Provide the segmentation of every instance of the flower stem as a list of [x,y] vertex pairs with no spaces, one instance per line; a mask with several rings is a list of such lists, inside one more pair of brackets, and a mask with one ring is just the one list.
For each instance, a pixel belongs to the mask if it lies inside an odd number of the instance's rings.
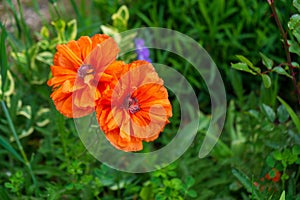
[[295,92],[297,95],[298,101],[299,106],[300,104],[300,91],[297,86],[297,83],[295,75],[294,68],[292,64],[291,55],[289,50],[289,46],[287,37],[287,33],[284,29],[279,19],[276,9],[275,5],[274,0],[272,1],[268,1],[270,6],[275,20],[280,32],[281,36],[283,40],[283,44],[287,60],[287,64],[289,68],[293,83],[295,91]]

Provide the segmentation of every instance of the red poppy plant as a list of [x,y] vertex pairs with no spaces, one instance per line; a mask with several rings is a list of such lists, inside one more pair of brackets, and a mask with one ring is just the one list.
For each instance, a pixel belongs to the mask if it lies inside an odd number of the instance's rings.
[[119,68],[123,68],[123,71],[117,81],[111,82],[109,86],[102,92],[102,96],[97,103],[96,110],[98,122],[101,128],[112,145],[118,149],[125,151],[138,151],[143,149],[142,141],[149,142],[155,140],[163,130],[165,126],[169,122],[168,118],[172,116],[172,108],[168,98],[168,94],[166,89],[163,84],[163,80],[160,78],[151,64],[145,61],[136,61],[129,64],[120,64]]
[[112,70],[110,70],[108,66],[116,59],[119,49],[114,40],[108,36],[103,34],[97,34],[92,37],[84,36],[80,37],[77,41],[71,41],[66,44],[57,45],[57,51],[54,56],[54,64],[51,68],[52,74],[53,77],[47,82],[48,85],[53,87],[53,91],[51,95],[57,110],[67,117],[71,117],[78,118],[89,114],[93,112],[95,108],[95,102],[101,97],[101,93],[98,90],[102,82],[108,82],[113,78]]

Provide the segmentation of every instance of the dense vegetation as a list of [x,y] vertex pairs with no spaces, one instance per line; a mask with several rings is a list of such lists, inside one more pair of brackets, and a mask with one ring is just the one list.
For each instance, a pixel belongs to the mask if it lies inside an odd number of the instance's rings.
[[[0,93],[1,106],[0,113],[0,199],[196,199],[274,199],[287,200],[300,199],[300,139],[299,98],[296,93],[300,91],[299,73],[300,39],[300,0],[271,0],[267,1],[245,0],[192,0],[140,1],[126,0],[122,1],[82,0],[58,1],[54,0],[44,1],[41,5],[37,0],[25,1],[1,0],[3,18],[1,22],[0,43],[1,62]],[[208,156],[200,159],[198,153],[207,129],[210,118],[210,98],[205,84],[198,73],[180,57],[160,50],[150,49],[150,57],[152,61],[170,66],[184,74],[196,93],[201,112],[197,135],[189,149],[175,162],[159,170],[140,174],[121,172],[102,164],[88,152],[79,137],[73,119],[66,118],[57,111],[50,97],[51,89],[46,83],[51,75],[50,70],[57,44],[64,43],[84,35],[91,36],[97,33],[120,32],[140,27],[162,27],[178,31],[192,38],[205,48],[218,67],[225,85],[228,105],[225,125],[220,139]],[[176,99],[170,94],[170,98],[173,108],[173,117],[159,138],[145,147],[144,152],[158,149],[169,143],[176,133],[180,120],[180,116]],[[38,15],[42,25],[37,29],[29,25],[25,14],[26,8]],[[129,12],[129,18],[117,11],[123,4]],[[48,7],[49,17],[40,12],[42,7]]]

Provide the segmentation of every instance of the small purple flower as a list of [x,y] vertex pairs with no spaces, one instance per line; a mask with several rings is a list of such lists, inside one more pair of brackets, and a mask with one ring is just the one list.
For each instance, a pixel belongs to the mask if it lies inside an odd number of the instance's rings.
[[144,46],[144,40],[140,38],[137,38],[134,40],[136,49],[137,57],[140,60],[144,60],[149,62],[153,62],[152,61],[149,57],[150,56],[150,52],[148,48]]

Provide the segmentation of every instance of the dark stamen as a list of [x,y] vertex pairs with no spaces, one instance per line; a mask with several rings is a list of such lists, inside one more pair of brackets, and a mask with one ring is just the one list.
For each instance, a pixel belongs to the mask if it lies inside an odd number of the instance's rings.
[[140,111],[140,107],[138,103],[138,101],[135,97],[131,97],[129,96],[127,100],[127,106],[128,110],[131,114],[135,114],[136,112]]
[[90,74],[94,74],[94,70],[92,66],[93,65],[87,64],[83,64],[83,66],[82,64],[78,70],[78,75],[80,78],[84,78],[85,76]]

